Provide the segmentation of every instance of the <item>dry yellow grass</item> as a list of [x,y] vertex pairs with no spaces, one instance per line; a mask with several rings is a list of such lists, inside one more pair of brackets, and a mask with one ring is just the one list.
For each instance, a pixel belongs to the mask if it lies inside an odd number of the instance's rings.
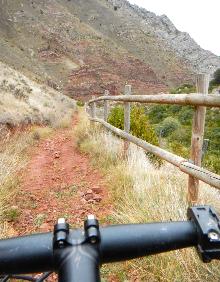
[[29,130],[23,131],[18,131],[12,134],[9,131],[5,137],[0,137],[0,238],[10,237],[16,234],[12,227],[11,222],[17,220],[21,211],[20,210],[19,206],[11,206],[10,199],[15,196],[19,191],[19,173],[26,165],[28,160],[27,149],[31,148],[34,144],[34,143],[51,135],[55,131],[50,127],[32,126]]
[[28,158],[26,152],[27,148],[33,145],[38,140],[46,138],[53,133],[54,130],[50,127],[33,126],[27,131],[19,132],[12,134],[9,133],[11,132],[3,131],[8,133],[5,136],[0,138],[0,238],[9,237],[14,235],[13,230],[11,227],[10,222],[18,219],[20,212],[19,206],[11,206],[10,199],[16,195],[19,191],[19,181],[18,172],[23,169],[27,162]]
[[[131,144],[126,162],[122,158],[122,143],[119,139],[103,129],[98,125],[90,124],[84,112],[81,112],[81,121],[75,131],[80,149],[90,154],[95,163],[105,174],[109,182],[114,200],[115,204],[115,210],[111,217],[113,223],[137,223],[157,221],[186,220],[187,200],[187,176],[171,165],[167,164],[156,170],[148,160],[143,150]],[[119,281],[133,281],[136,276],[138,281],[189,281],[219,281],[220,274],[220,270],[216,261],[209,264],[203,264],[199,259],[197,254],[193,248],[181,250],[135,260],[124,264],[116,265],[109,267],[115,272],[117,268]],[[201,182],[199,203],[213,205],[220,213],[220,195],[218,191]],[[107,270],[109,266],[104,268],[104,275],[110,274]]]
[[15,126],[22,124],[44,124],[56,128],[68,126],[70,118],[75,108],[75,101],[53,89],[46,86],[43,86],[33,81],[6,65],[0,62],[0,124],[4,124],[6,123]]
[[[1,237],[12,235],[12,230],[8,221],[15,220],[19,215],[19,207],[10,207],[10,200],[12,196],[18,192],[19,181],[17,175],[18,171],[23,168],[26,163],[26,157],[25,152],[26,148],[32,144],[32,142],[46,137],[51,134],[54,128],[65,128],[70,126],[72,120],[72,116],[75,109],[75,101],[46,86],[43,86],[31,80],[17,71],[0,62],[0,231]],[[15,128],[22,125],[26,126],[28,124],[43,124],[45,127],[33,126],[29,132],[24,132],[17,134],[11,135],[9,128]]]
[[18,215],[19,211],[17,207],[11,207],[10,202],[11,197],[18,191],[19,183],[17,173],[25,166],[27,159],[25,152],[28,147],[33,144],[33,138],[31,132],[25,132],[21,134],[18,133],[13,135],[14,136],[9,135],[3,139],[0,140],[0,203],[0,237],[3,238],[3,237],[13,235],[12,229],[10,228],[10,224],[8,224],[8,220],[13,219]]

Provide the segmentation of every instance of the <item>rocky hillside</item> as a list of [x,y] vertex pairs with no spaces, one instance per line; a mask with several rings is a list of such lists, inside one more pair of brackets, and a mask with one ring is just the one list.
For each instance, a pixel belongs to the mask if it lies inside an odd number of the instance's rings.
[[[149,34],[156,37],[167,52],[174,51],[177,57],[182,58],[186,64],[189,64],[192,69],[196,72],[209,72],[213,73],[216,69],[220,67],[220,57],[215,55],[211,52],[203,49],[192,39],[188,33],[184,32],[180,32],[174,25],[166,15],[157,16],[153,13],[146,10],[135,5],[129,5],[127,2],[128,9],[132,9],[137,16],[136,20],[138,21],[142,20],[142,29]],[[117,2],[119,6],[125,3],[121,0]]]
[[0,63],[0,134],[0,139],[5,136],[6,131],[21,125],[36,124],[42,124],[54,127],[64,126],[71,118],[71,116],[75,108],[75,101],[48,87],[34,82],[25,76],[2,63]]
[[122,90],[126,83],[132,84],[136,94],[166,91],[172,86],[189,81],[193,78],[192,74],[201,70],[220,67],[220,59],[211,53],[203,50],[185,33],[179,32],[165,16],[158,17],[154,14],[129,4],[126,0],[46,0],[9,0],[1,2],[0,11],[0,60],[10,65],[35,80],[43,82],[56,89],[64,91],[72,97],[86,100],[92,95],[101,95],[106,88],[115,94]]

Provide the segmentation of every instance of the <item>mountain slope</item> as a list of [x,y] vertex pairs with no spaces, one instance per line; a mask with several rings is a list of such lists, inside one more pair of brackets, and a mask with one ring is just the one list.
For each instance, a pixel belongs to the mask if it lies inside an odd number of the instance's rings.
[[[108,89],[114,94],[122,91],[125,83],[131,83],[136,93],[147,93],[167,91],[168,87],[192,80],[192,74],[199,69],[207,69],[208,65],[220,66],[219,58],[197,47],[193,53],[189,47],[185,46],[186,52],[182,48],[181,40],[184,36],[173,27],[170,32],[171,25],[166,17],[157,17],[153,14],[130,4],[124,0],[117,1],[107,0],[71,0],[67,1],[61,0],[38,1],[34,0],[21,0],[17,1],[9,0],[3,2],[0,8],[0,42],[1,60],[19,70],[38,81],[46,82],[50,86],[62,90],[72,97],[86,100],[92,95],[99,95],[103,93],[104,89]],[[181,43],[172,45],[172,38],[175,42],[179,41]],[[202,55],[196,58],[199,49]],[[176,40],[172,37],[177,33]],[[187,62],[191,59],[191,65]]]
[[11,129],[20,125],[35,124],[42,124],[54,127],[58,127],[70,120],[71,122],[71,116],[75,108],[75,101],[48,87],[34,82],[25,76],[2,63],[0,63],[0,139],[5,136],[5,130]]

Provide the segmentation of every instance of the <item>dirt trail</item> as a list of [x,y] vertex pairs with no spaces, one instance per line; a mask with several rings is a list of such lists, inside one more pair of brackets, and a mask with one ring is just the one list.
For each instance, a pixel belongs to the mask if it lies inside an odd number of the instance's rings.
[[[30,153],[30,161],[21,176],[21,187],[14,203],[21,211],[18,221],[13,227],[21,234],[38,231],[49,231],[53,229],[53,225],[59,217],[65,217],[72,226],[81,224],[87,214],[95,214],[100,221],[104,220],[106,216],[112,208],[104,179],[99,172],[92,167],[88,156],[78,151],[71,129],[60,129],[49,138],[39,143]],[[77,117],[74,117],[73,126],[77,123]]]

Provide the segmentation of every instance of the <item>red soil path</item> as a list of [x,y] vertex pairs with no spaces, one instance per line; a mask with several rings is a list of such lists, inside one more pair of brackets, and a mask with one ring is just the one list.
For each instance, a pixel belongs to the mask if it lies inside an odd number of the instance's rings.
[[[91,165],[88,155],[82,153],[77,149],[72,131],[69,129],[60,129],[49,138],[40,142],[30,153],[30,160],[21,177],[21,187],[14,203],[21,211],[18,221],[14,226],[15,230],[20,234],[23,234],[38,231],[49,231],[53,230],[53,226],[59,217],[65,217],[72,226],[81,225],[87,214],[94,214],[102,222],[112,209],[107,189],[102,175],[95,169]],[[77,121],[75,117],[73,127]]]

